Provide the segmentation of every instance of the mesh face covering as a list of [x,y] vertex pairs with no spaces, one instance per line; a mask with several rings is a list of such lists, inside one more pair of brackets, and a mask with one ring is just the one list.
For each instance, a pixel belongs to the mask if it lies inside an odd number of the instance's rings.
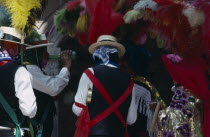
[[31,64],[39,66],[41,69],[42,67],[42,63],[44,55],[43,56],[45,49],[46,48],[35,48],[37,49],[32,49],[25,51],[24,58],[24,62],[29,62]]

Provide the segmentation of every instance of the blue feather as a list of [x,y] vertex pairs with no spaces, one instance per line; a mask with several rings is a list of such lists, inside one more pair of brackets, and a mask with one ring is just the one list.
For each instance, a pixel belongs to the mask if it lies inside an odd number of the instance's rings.
[[8,11],[4,6],[0,5],[0,26],[10,26],[11,24],[11,17],[10,19],[11,16],[9,12]]

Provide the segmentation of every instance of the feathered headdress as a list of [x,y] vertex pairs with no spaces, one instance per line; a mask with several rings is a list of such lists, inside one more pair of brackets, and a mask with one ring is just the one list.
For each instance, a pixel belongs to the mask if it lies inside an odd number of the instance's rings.
[[55,16],[54,17],[54,23],[58,31],[64,34],[68,34],[73,37],[75,35],[76,29],[76,24],[78,19],[80,15],[81,8],[77,8],[79,7],[76,8],[70,12],[65,8],[64,8],[57,12]]
[[46,2],[46,0],[6,0],[4,3],[4,4],[7,8],[11,14],[12,26],[17,30],[28,35],[32,32],[34,24],[35,25],[36,18],[40,17],[42,9],[42,4],[45,4]]
[[57,12],[57,13],[54,17],[54,23],[58,31],[64,34],[68,34],[72,37],[77,36],[79,40],[81,45],[86,45],[87,43],[87,33],[89,25],[90,11],[89,13],[90,8],[92,11],[92,1],[85,2],[87,1],[84,0],[77,0],[73,1],[69,1],[68,4],[67,2],[64,8]]
[[[96,40],[100,35],[105,34],[111,34],[117,27],[123,23],[122,15],[116,12],[114,12],[113,8],[116,7],[116,0],[105,0],[107,1],[101,0],[76,0],[74,1],[70,1],[67,3],[65,8],[58,12],[58,14],[54,17],[54,21],[56,26],[58,30],[59,31],[65,34],[68,33],[65,31],[71,32],[77,36],[79,40],[80,44],[85,45],[89,42],[90,44],[96,42]],[[70,19],[65,15],[73,15],[74,12],[74,17]],[[119,3],[120,3],[124,0],[120,0]],[[67,25],[63,25],[63,24],[67,24]],[[72,24],[74,21],[73,26]],[[79,9],[81,10],[76,10]]]
[[194,56],[201,55],[203,47],[199,44],[201,41],[201,26],[204,21],[204,16],[203,12],[199,9],[197,9],[191,5],[188,4],[183,2],[175,2],[168,0],[151,0],[145,1],[147,0],[142,0],[134,6],[134,10],[133,11],[126,14],[125,19],[128,23],[134,20],[134,21],[138,19],[142,19],[150,22],[150,29],[157,34],[161,38],[165,41],[166,48],[170,49],[171,51],[183,56]]

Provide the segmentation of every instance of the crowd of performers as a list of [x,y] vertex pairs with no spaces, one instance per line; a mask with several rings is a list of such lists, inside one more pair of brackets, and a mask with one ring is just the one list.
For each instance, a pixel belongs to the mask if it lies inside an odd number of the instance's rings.
[[[73,113],[78,116],[74,137],[189,137],[210,137],[210,25],[210,0],[197,0],[191,1],[177,0],[74,0],[66,3],[64,7],[57,12],[54,17],[54,28],[64,35],[68,35],[78,40],[78,46],[87,46],[94,63],[82,73],[72,108]],[[47,4],[47,0],[0,0],[0,122],[0,137],[51,137],[53,129],[53,120],[56,110],[54,99],[69,83],[73,54],[71,50],[62,51],[60,57],[62,68],[58,74],[52,77],[45,75],[42,70],[45,66],[48,58],[47,47],[51,45],[43,34],[39,34],[34,28],[35,21],[40,18],[41,13]],[[158,48],[164,51],[161,60],[174,82],[174,86],[167,92],[174,92],[169,105],[166,104],[157,89],[147,79],[150,62],[153,55],[146,48],[146,41],[155,40]]]

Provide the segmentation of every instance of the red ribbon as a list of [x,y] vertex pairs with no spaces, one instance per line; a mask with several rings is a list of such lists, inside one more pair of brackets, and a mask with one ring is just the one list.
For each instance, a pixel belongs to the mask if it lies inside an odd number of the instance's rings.
[[82,108],[82,110],[76,122],[76,127],[77,127],[75,132],[74,137],[88,137],[90,131],[89,122],[90,124],[90,119],[89,114],[88,107],[82,104],[75,102],[75,105],[81,108]]
[[79,103],[75,102],[75,105],[82,108],[82,112],[81,112],[79,117],[76,123],[77,128],[75,133],[74,137],[88,137],[90,130],[90,128],[104,119],[114,112],[122,123],[125,128],[125,137],[129,137],[128,131],[127,128],[126,123],[122,115],[118,109],[119,106],[125,101],[132,91],[133,86],[134,84],[132,80],[131,80],[129,85],[125,92],[124,91],[123,95],[118,98],[115,102],[113,101],[108,93],[100,82],[92,73],[88,68],[85,72],[92,82],[97,89],[102,95],[108,103],[111,106],[109,107],[97,116],[92,120],[90,120],[89,116],[88,107]]
[[0,61],[0,67],[9,62],[12,62],[10,61]]

